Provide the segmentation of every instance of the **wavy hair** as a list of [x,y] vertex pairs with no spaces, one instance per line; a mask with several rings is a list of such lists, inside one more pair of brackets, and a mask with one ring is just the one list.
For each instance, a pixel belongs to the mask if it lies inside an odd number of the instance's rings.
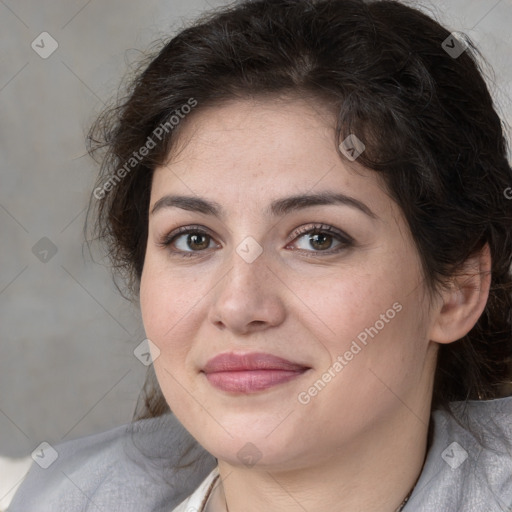
[[[495,398],[511,391],[503,386],[510,381],[512,353],[512,280],[510,271],[512,254],[512,200],[506,198],[512,179],[503,125],[485,81],[481,54],[468,37],[453,39],[451,32],[425,13],[396,1],[328,0],[250,0],[235,3],[206,14],[168,40],[162,42],[156,52],[150,54],[130,81],[124,95],[98,118],[88,135],[90,154],[100,154],[101,170],[87,216],[94,214],[93,234],[105,243],[115,272],[124,278],[131,293],[137,297],[146,246],[150,191],[153,169],[165,161],[177,145],[183,123],[172,123],[191,99],[196,102],[194,112],[232,99],[291,93],[311,98],[328,106],[338,119],[333,134],[336,146],[350,134],[356,134],[367,145],[358,162],[381,175],[391,195],[404,214],[420,257],[428,290],[438,292],[472,255],[489,243],[492,260],[491,288],[485,310],[471,331],[460,340],[439,347],[432,402],[432,408],[446,407],[450,401]],[[159,416],[169,410],[151,368],[134,417],[139,418]],[[464,45],[465,51],[456,56],[447,52],[447,46]],[[163,126],[169,127],[157,142],[155,134]],[[145,156],[137,152],[146,145]],[[148,149],[149,137],[156,143]]]

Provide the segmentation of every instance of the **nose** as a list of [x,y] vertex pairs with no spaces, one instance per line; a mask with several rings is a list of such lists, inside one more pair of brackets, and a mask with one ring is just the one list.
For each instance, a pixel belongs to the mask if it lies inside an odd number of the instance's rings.
[[209,319],[218,329],[227,329],[237,334],[246,334],[277,326],[283,322],[285,317],[285,309],[283,284],[269,265],[269,259],[264,251],[252,261],[242,253],[233,249],[229,263],[229,271],[225,273],[213,290],[213,298],[209,313]]

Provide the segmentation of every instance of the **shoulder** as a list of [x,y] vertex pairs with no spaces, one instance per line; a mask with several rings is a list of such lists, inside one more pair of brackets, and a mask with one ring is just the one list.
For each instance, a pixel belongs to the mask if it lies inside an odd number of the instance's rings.
[[433,440],[428,452],[424,467],[411,498],[404,510],[418,512],[430,510],[484,510],[488,512],[512,510],[512,397],[494,400],[461,402],[451,403],[449,411],[437,410],[432,414],[433,428]]
[[[120,426],[105,432],[63,443],[50,448],[47,452],[48,460],[52,464],[34,462],[27,476],[15,495],[7,512],[78,512],[102,510],[125,512],[145,510],[155,512],[171,510],[194,490],[215,466],[216,460],[197,444],[172,414],[167,414],[161,417],[144,420]],[[178,468],[178,464],[194,463],[190,467]]]

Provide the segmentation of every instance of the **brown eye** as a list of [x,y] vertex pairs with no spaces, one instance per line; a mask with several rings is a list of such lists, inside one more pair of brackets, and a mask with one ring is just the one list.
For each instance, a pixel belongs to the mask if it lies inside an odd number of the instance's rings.
[[160,244],[161,246],[168,247],[172,253],[182,256],[194,256],[194,253],[199,253],[217,245],[213,243],[213,240],[209,233],[201,229],[188,226],[184,226],[166,236],[164,240]]
[[330,248],[333,242],[333,236],[328,234],[322,233],[309,234],[309,244],[316,249],[325,250]]
[[210,239],[209,235],[200,233],[198,234],[188,234],[185,243],[187,247],[196,250],[203,250],[208,248]]
[[319,253],[334,254],[355,244],[352,238],[330,226],[317,225],[315,226],[308,226],[298,229],[294,234],[293,245],[298,246],[298,250],[311,253]]
[[177,235],[170,241],[168,245],[172,245],[179,251],[187,252],[194,251],[192,252],[201,251],[210,248],[211,238],[207,233],[195,231],[190,231],[190,232]]

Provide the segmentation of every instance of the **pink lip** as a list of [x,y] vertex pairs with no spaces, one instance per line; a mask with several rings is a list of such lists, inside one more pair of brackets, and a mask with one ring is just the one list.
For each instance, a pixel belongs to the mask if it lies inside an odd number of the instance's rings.
[[310,368],[266,353],[252,353],[241,355],[226,353],[217,356],[209,360],[202,370],[211,385],[225,391],[248,393],[260,391],[291,380],[303,374]]

